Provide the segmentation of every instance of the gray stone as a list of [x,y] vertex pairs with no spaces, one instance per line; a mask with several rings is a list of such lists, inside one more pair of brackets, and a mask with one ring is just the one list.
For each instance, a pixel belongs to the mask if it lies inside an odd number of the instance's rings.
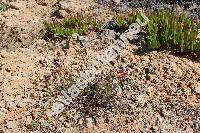
[[18,107],[25,107],[27,105],[28,101],[28,99],[21,99],[17,104]]
[[72,100],[71,94],[70,94],[66,92],[62,92],[63,96],[58,96],[57,101],[63,103],[65,105],[71,105],[69,104],[73,101]]
[[55,115],[59,114],[65,110],[65,105],[64,104],[60,102],[55,102],[57,103],[54,103],[52,107],[53,115]]
[[93,122],[92,118],[86,118],[87,124],[88,127],[92,127],[93,123]]
[[80,39],[80,35],[77,33],[73,33],[72,36],[73,39],[78,40],[79,37]]
[[59,2],[60,6],[60,9],[63,10],[69,10],[67,9],[71,8],[71,4],[75,3],[72,1],[74,0],[66,0],[65,1],[61,1]]
[[90,41],[88,37],[84,36],[78,36],[78,42],[79,40],[82,46],[87,46]]

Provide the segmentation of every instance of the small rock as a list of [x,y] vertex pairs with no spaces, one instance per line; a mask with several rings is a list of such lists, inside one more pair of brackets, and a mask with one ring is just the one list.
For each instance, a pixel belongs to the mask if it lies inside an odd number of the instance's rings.
[[197,39],[200,39],[200,29],[198,30],[199,34],[197,35]]
[[105,37],[112,38],[114,38],[112,39],[116,38],[117,34],[118,33],[114,32],[114,30],[105,29],[103,33]]
[[47,6],[48,3],[47,0],[36,0],[36,2],[38,5]]
[[134,24],[132,28],[127,30],[124,34],[123,36],[125,36],[128,40],[132,42],[138,40],[139,38],[139,37],[138,33],[140,33],[141,29],[139,26],[135,25]]
[[68,14],[69,13],[65,10],[59,10],[57,13],[59,14],[56,16],[60,16],[60,18],[63,18],[67,16]]
[[114,3],[119,5],[121,1],[122,0],[113,0]]
[[55,102],[57,103],[54,103],[52,108],[53,114],[51,115],[56,115],[61,113],[63,110],[64,112],[65,106],[64,104],[60,102]]
[[87,122],[87,126],[90,127],[92,127],[93,123],[93,122],[92,118],[86,118]]
[[49,127],[49,122],[48,121],[44,119],[40,119],[39,122],[40,122],[42,127]]
[[198,87],[195,87],[194,91],[196,91],[194,92],[200,94],[200,83],[196,86]]
[[137,97],[137,101],[141,104],[142,104],[142,106],[146,103],[148,99],[147,98],[148,96],[144,94],[142,94]]
[[61,1],[59,2],[60,6],[60,9],[63,10],[67,10],[71,11],[72,7],[74,7],[74,4],[77,4],[72,0],[64,0],[66,1]]
[[5,115],[7,111],[5,108],[0,108],[0,117]]
[[35,44],[36,45],[40,46],[44,46],[47,42],[43,39],[38,39]]
[[81,114],[79,113],[75,113],[73,117],[76,123],[78,123],[80,118],[81,118]]
[[77,33],[73,33],[72,36],[73,39],[78,40],[80,35]]
[[17,104],[17,106],[21,108],[21,107],[25,107],[27,104],[28,100],[26,99],[21,99]]
[[61,42],[62,46],[62,50],[69,49],[70,47],[69,42],[65,40],[64,40]]
[[84,36],[79,36],[78,38],[79,42],[80,40],[81,46],[85,46],[89,40],[89,38]]
[[145,74],[151,74],[155,73],[156,68],[155,67],[150,65],[151,66],[148,66],[145,70]]

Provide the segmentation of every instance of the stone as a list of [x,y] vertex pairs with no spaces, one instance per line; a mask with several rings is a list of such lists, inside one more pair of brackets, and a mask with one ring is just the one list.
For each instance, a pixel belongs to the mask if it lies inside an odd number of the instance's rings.
[[86,118],[87,124],[88,127],[92,127],[93,123],[93,122],[92,118]]
[[138,34],[140,33],[141,29],[139,25],[135,23],[135,25],[132,25],[130,28],[132,29],[128,29],[122,36],[121,34],[121,39],[123,40],[127,40],[131,42],[132,42],[139,39],[139,35]]
[[7,110],[4,108],[0,108],[0,117],[4,116],[6,114]]
[[60,16],[62,18],[66,18],[64,17],[68,16],[68,12],[65,10],[59,10],[57,13],[59,14],[56,16]]
[[69,40],[65,39],[67,40],[63,40],[60,44],[60,45],[63,51],[64,50],[71,48],[70,47]]
[[148,96],[144,94],[142,94],[138,96],[137,99],[138,103],[142,104],[142,107],[148,100]]
[[64,92],[62,91],[63,96],[58,96],[57,101],[65,105],[69,105],[72,101],[72,99],[71,95],[66,92]]
[[74,3],[72,0],[64,0],[66,1],[61,1],[59,2],[60,6],[60,9],[63,10],[69,10],[67,9],[71,8],[71,4]]
[[28,102],[28,100],[26,99],[21,99],[17,104],[17,106],[21,108],[26,106]]
[[116,4],[120,4],[121,0],[113,0]]
[[47,6],[48,3],[47,0],[36,0],[36,2],[38,5]]
[[200,94],[200,82],[195,88],[194,90],[196,94],[197,93]]
[[65,107],[65,105],[63,103],[59,102],[55,102],[52,107],[52,112],[53,110],[52,115],[56,115],[59,114],[64,111]]
[[[72,36],[73,39],[78,40],[79,39],[80,40],[79,36],[80,37],[81,36],[77,33],[73,33]],[[82,40],[82,37],[81,38]]]
[[77,40],[80,41],[82,47],[83,46],[87,46],[88,42],[89,42],[89,38],[85,36],[78,36]]
[[105,37],[107,37],[111,39],[113,39],[117,37],[115,36],[120,36],[115,32],[113,31],[115,30],[104,29],[103,33]]

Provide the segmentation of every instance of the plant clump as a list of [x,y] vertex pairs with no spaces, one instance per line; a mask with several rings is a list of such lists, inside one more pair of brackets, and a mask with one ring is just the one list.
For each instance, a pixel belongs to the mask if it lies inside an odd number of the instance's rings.
[[101,22],[99,22],[95,19],[94,18],[90,19],[87,19],[83,20],[83,18],[79,16],[75,17],[73,17],[65,18],[63,22],[54,21],[51,23],[45,22],[44,24],[46,31],[50,34],[54,34],[55,36],[64,37],[70,36],[75,33],[78,33],[80,35],[85,35],[90,31],[98,31],[101,24]]
[[97,32],[101,31],[101,28],[104,28],[114,30],[121,33],[128,29],[129,25],[130,25],[135,22],[138,16],[136,13],[131,13],[125,18],[119,15],[114,16],[113,19],[106,24],[103,25],[103,23],[99,21],[98,21],[94,18],[87,19],[83,19],[81,16],[71,17],[66,18],[61,22],[56,21],[50,22],[44,22],[45,30],[48,35],[58,36],[59,37],[63,38],[68,36],[72,36],[72,34],[76,33],[80,35],[87,35],[88,32],[93,31]]
[[158,49],[167,49],[184,52],[191,52],[200,51],[200,39],[197,37],[199,33],[197,28],[199,24],[200,23],[195,23],[184,14],[179,15],[181,16],[176,16],[175,13],[164,11],[160,11],[158,12],[153,12],[151,16],[150,17],[150,21],[147,26],[146,29],[148,33],[147,41],[149,49],[155,50]]
[[7,5],[1,1],[0,2],[0,12],[2,12],[6,10],[7,9]]
[[88,85],[79,95],[79,98],[78,96],[77,100],[79,104],[79,109],[86,115],[92,115],[101,108],[102,109],[108,109],[112,108],[113,103],[114,104],[117,97],[117,94],[120,88],[119,82],[118,78],[112,75],[111,75],[104,77],[100,76],[99,78],[97,77],[93,83]]
[[[148,34],[146,41],[150,50],[166,49],[184,52],[193,52],[200,51],[200,39],[198,36],[199,32],[198,28],[200,23],[193,21],[184,14],[178,16],[173,12],[163,10],[159,10],[161,11],[147,12],[146,14],[150,21],[144,28]],[[54,36],[65,37],[70,36],[74,33],[78,33],[80,35],[86,35],[90,31],[94,31],[98,32],[102,29],[110,29],[116,32],[122,33],[126,31],[132,23],[136,23],[136,19],[139,18],[140,20],[144,20],[139,13],[131,13],[126,16],[128,17],[123,17],[119,15],[114,16],[112,20],[105,24],[101,22],[96,21],[96,19],[83,19],[79,16],[66,18],[63,22],[59,22],[55,21],[51,23],[45,22],[45,26],[47,33],[51,34]]]

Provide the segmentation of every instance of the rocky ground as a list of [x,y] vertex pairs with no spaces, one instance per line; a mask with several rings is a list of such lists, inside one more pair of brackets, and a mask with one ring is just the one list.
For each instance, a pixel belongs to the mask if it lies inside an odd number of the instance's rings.
[[[103,68],[102,73],[98,75],[93,84],[104,88],[109,86],[111,90],[102,91],[97,93],[83,92],[68,106],[62,107],[64,111],[60,113],[54,113],[52,107],[59,95],[68,88],[75,83],[81,72],[88,68],[90,59],[108,47],[114,42],[113,35],[113,31],[106,30],[101,34],[92,33],[88,35],[82,45],[74,39],[51,42],[43,39],[44,32],[43,22],[55,19],[61,19],[67,16],[82,12],[86,16],[95,16],[102,21],[106,21],[110,19],[114,13],[111,9],[91,1],[82,2],[77,0],[66,3],[66,1],[46,0],[18,0],[14,1],[3,1],[9,6],[7,10],[0,13],[0,108],[0,132],[4,133],[21,132],[108,132],[177,132],[196,133],[200,132],[200,57],[193,58],[185,56],[168,51],[148,51],[142,43],[127,43],[122,54]],[[198,15],[199,8],[195,8],[189,13]],[[179,5],[179,11],[184,10]],[[94,86],[90,85],[89,89]]]

